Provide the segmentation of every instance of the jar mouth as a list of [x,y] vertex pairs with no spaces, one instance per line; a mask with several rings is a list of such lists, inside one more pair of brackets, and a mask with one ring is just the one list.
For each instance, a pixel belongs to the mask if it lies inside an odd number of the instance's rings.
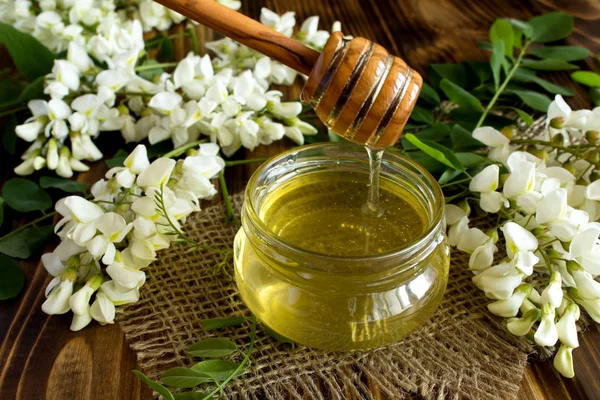
[[305,249],[281,238],[263,222],[259,215],[261,197],[257,196],[257,192],[263,196],[268,193],[269,187],[285,174],[298,175],[295,165],[299,158],[307,158],[302,163],[316,162],[313,166],[326,162],[330,164],[353,163],[363,166],[364,162],[368,167],[368,157],[364,147],[349,143],[319,143],[297,147],[276,155],[261,165],[252,175],[245,190],[243,212],[244,228],[249,230],[263,242],[275,247],[277,252],[284,253],[289,257],[310,255],[311,259],[322,261],[313,264],[312,269],[328,271],[327,263],[342,263],[358,265],[364,264],[388,266],[386,261],[413,258],[426,251],[433,242],[437,242],[439,232],[443,230],[444,220],[444,198],[441,188],[433,176],[421,165],[391,148],[385,150],[382,167],[382,176],[397,176],[403,174],[402,181],[408,181],[419,188],[422,206],[426,208],[428,220],[423,232],[409,242],[392,250],[383,253],[363,256],[347,256],[329,255]]

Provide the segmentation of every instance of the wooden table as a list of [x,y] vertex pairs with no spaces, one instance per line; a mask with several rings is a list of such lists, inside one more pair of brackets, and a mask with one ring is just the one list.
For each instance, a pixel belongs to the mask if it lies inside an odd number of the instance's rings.
[[[49,317],[41,311],[45,288],[50,279],[37,258],[21,262],[27,277],[25,291],[16,298],[0,304],[0,399],[34,400],[39,399],[151,399],[151,391],[130,372],[136,368],[136,358],[117,325],[102,327],[94,323],[80,332],[69,332],[70,315]],[[344,32],[372,39],[406,60],[422,73],[429,63],[469,60],[486,60],[487,56],[477,48],[477,40],[485,40],[490,26],[497,17],[527,19],[536,14],[553,10],[562,10],[576,16],[576,28],[568,43],[587,47],[594,53],[600,52],[600,1],[592,0],[392,0],[243,0],[243,12],[257,19],[261,7],[265,6],[279,13],[295,11],[299,21],[310,15],[320,15],[326,28],[335,20],[342,20]],[[594,326],[581,336],[581,347],[574,351],[576,379],[565,379],[555,372],[550,362],[538,362],[533,358],[522,381],[519,399],[600,399],[600,331]],[[227,178],[231,191],[240,190],[255,167],[239,166],[228,170]],[[99,162],[90,172],[80,174],[78,180],[89,183],[95,182],[105,171],[105,163]],[[267,147],[262,147],[247,155],[254,157],[276,154],[289,144],[283,142]],[[577,97],[568,100],[574,108],[591,107],[586,92],[579,87]],[[553,79],[562,85],[573,86],[566,74]],[[178,57],[185,56],[185,44],[181,41],[175,45]],[[589,67],[600,70],[598,62],[589,60]],[[2,180],[8,176],[8,165],[3,165]],[[201,39],[211,39],[200,27]],[[117,150],[104,147],[107,154]]]

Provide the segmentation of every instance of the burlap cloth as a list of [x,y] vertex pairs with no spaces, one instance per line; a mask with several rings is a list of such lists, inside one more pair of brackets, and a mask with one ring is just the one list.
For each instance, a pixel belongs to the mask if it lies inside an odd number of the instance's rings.
[[[534,349],[525,339],[515,337],[506,330],[503,320],[492,315],[485,309],[489,300],[471,282],[471,274],[467,269],[468,256],[458,251],[453,253],[448,286],[443,302],[431,320],[397,344],[370,352],[349,354],[325,352],[300,346],[292,351],[259,330],[252,354],[252,366],[242,378],[233,380],[226,386],[224,398],[231,399],[399,399],[409,393],[428,398],[512,399],[517,395],[529,352]],[[183,245],[174,245],[169,249],[160,252],[158,260],[146,269],[147,281],[141,291],[140,302],[119,308],[118,321],[138,359],[141,370],[153,379],[158,379],[161,373],[174,366],[190,366],[194,362],[184,351],[193,343],[206,337],[219,336],[231,338],[244,350],[248,345],[250,333],[249,325],[208,332],[201,328],[202,319],[249,315],[249,311],[240,299],[235,283],[227,274],[215,273],[215,267],[223,258],[222,254],[199,251],[187,252]],[[224,249],[231,248],[235,229],[225,222],[224,206],[215,204],[191,216],[185,224],[186,230],[197,242]],[[236,194],[234,204],[239,208],[242,196]],[[231,273],[233,267],[230,259],[225,268]]]

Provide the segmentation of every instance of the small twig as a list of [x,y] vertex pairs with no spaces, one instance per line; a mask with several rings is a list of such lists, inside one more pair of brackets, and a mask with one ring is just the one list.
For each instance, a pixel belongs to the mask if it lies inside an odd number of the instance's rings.
[[227,220],[233,222],[234,226],[238,229],[242,226],[234,211],[232,203],[227,187],[223,171],[219,172],[219,181],[225,204],[226,210]]
[[234,166],[247,164],[254,163],[262,163],[270,159],[266,157],[264,158],[248,159],[244,160],[226,161],[225,164],[226,167],[230,167]]

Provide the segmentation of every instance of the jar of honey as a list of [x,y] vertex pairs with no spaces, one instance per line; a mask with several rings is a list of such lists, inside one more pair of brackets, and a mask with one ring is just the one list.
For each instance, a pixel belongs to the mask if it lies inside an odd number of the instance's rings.
[[421,166],[391,149],[386,150],[381,167],[378,212],[374,213],[365,206],[369,189],[369,159],[364,148],[350,143],[325,143],[295,148],[279,155],[264,164],[253,174],[246,188],[242,217],[242,227],[236,236],[234,247],[235,278],[242,298],[256,317],[273,330],[297,343],[326,350],[355,351],[371,349],[398,341],[429,318],[441,301],[448,280],[449,250],[445,237],[444,200],[440,187],[432,176]]

